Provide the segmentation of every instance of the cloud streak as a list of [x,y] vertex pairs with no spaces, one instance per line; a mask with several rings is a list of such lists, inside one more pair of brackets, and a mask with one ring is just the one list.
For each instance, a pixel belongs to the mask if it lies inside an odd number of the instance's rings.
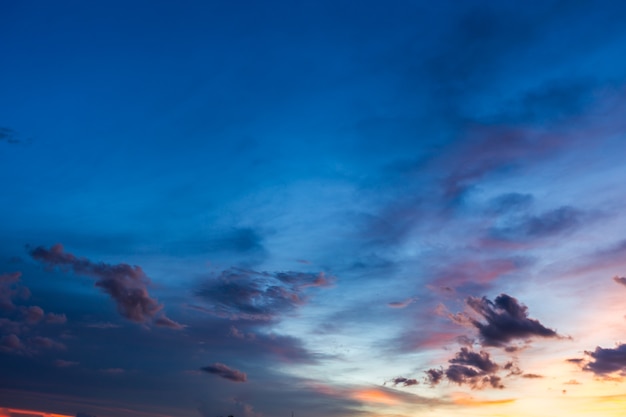
[[201,370],[210,374],[216,375],[222,378],[235,382],[247,382],[247,377],[246,373],[240,371],[229,367],[221,363],[214,363],[214,364],[201,368]]

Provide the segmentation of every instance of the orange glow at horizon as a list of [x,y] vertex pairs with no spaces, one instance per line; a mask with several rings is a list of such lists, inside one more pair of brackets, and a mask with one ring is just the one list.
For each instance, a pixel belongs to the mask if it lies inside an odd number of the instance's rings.
[[38,417],[73,417],[75,416],[62,414],[45,412],[43,411],[25,409],[5,408],[0,408],[0,417],[29,417],[33,416]]

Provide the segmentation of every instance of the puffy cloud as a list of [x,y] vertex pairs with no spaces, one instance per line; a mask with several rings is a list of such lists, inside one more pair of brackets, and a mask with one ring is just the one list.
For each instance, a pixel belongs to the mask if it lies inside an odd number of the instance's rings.
[[444,376],[444,371],[441,369],[430,369],[426,371],[425,370],[426,377],[426,381],[432,385],[433,386],[438,384],[440,383]]
[[[618,372],[623,375],[626,375],[626,344],[620,344],[613,348],[604,348],[598,347],[593,351],[587,351],[584,353],[592,359],[584,365],[584,370],[592,372],[597,375],[605,376],[611,373]],[[582,361],[578,361],[580,364]]]
[[454,364],[471,366],[477,368],[482,371],[488,373],[496,372],[499,368],[497,364],[491,360],[489,353],[484,351],[476,352],[472,351],[466,347],[462,347],[455,357],[448,362]]
[[492,346],[503,347],[508,343],[517,339],[527,339],[533,337],[555,338],[559,336],[556,331],[546,327],[537,320],[528,317],[528,308],[516,299],[506,294],[500,294],[493,302],[484,297],[480,298],[470,297],[466,300],[467,305],[484,319],[484,322],[467,315],[465,317],[479,332],[481,343],[485,346]]
[[202,371],[219,376],[225,379],[235,382],[247,382],[247,375],[240,371],[229,367],[221,363],[214,363],[214,364],[201,368]]
[[236,268],[232,268],[221,272],[216,278],[207,281],[196,291],[197,295],[207,301],[211,306],[207,311],[216,316],[238,320],[270,321],[278,318],[281,314],[289,312],[306,303],[306,289],[312,287],[326,287],[331,285],[332,280],[323,273],[284,272],[268,273]]
[[27,324],[35,324],[41,321],[44,317],[44,312],[42,308],[37,306],[31,306],[24,309],[24,319]]
[[75,274],[92,277],[96,279],[95,285],[110,296],[115,301],[119,313],[128,320],[138,323],[148,323],[152,321],[159,326],[180,329],[181,325],[166,317],[161,311],[163,306],[150,296],[147,289],[150,280],[139,266],[132,266],[124,263],[115,265],[103,263],[95,263],[85,258],[80,258],[70,253],[66,252],[61,244],[55,244],[49,249],[42,247],[35,248],[30,253],[34,259],[50,267],[58,267],[64,270],[72,270]]

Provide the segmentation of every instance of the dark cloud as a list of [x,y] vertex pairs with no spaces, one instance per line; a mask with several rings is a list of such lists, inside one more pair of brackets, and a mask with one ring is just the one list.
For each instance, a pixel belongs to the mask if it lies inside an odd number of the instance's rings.
[[225,379],[235,382],[247,382],[247,375],[244,373],[220,363],[213,363],[215,364],[201,368],[201,370],[211,374],[217,375]]
[[584,370],[592,372],[597,375],[601,376],[605,376],[610,373],[619,372],[621,376],[626,375],[626,344],[620,344],[613,348],[604,348],[598,347],[593,351],[587,351],[584,353],[592,359],[586,363],[583,368]]
[[522,374],[522,378],[533,379],[537,379],[544,378],[544,376],[542,375],[531,373],[524,373],[526,374]]
[[332,280],[323,273],[284,272],[268,273],[236,268],[232,268],[221,272],[219,276],[207,281],[196,291],[196,295],[207,301],[211,307],[206,311],[217,316],[237,320],[268,321],[274,320],[282,314],[287,313],[306,303],[306,289],[312,287],[325,287],[331,285]]
[[436,369],[430,369],[426,371],[426,382],[433,386],[437,385],[445,378],[449,381],[461,385],[466,385],[474,389],[483,389],[488,387],[497,388],[503,388],[502,378],[496,374],[500,371],[501,367],[492,360],[488,352],[483,351],[475,352],[463,346],[456,356],[449,360],[450,365],[446,368]]
[[106,293],[115,301],[119,313],[124,317],[134,322],[144,324],[154,321],[156,325],[172,328],[181,328],[182,326],[167,318],[161,311],[163,306],[150,296],[147,289],[150,280],[139,266],[132,266],[124,263],[115,265],[103,263],[95,263],[85,258],[80,258],[70,253],[66,252],[61,244],[55,244],[49,249],[38,247],[32,250],[30,254],[34,259],[51,268],[58,267],[66,271],[72,271],[76,274],[96,278],[95,286],[99,288]]
[[508,343],[517,339],[528,339],[534,337],[553,338],[558,336],[557,332],[546,327],[537,320],[528,317],[528,308],[516,299],[506,294],[500,294],[493,302],[484,297],[480,298],[470,297],[466,300],[467,305],[482,318],[484,322],[476,319],[468,314],[464,316],[479,332],[480,339],[483,346],[490,346],[505,347]]
[[417,385],[418,381],[415,379],[411,379],[403,377],[396,377],[389,381],[390,382],[395,386],[399,385],[406,386],[404,387],[410,386]]
[[4,127],[0,127],[0,142],[5,142],[11,144],[18,144],[22,142],[19,138],[17,133],[15,130],[8,128]]
[[426,377],[426,381],[433,386],[438,384],[440,383],[444,376],[444,371],[441,369],[430,369],[426,371],[425,370]]
[[454,364],[470,366],[474,367],[484,372],[489,373],[496,372],[500,367],[490,359],[489,353],[484,351],[476,352],[472,351],[466,347],[462,347],[453,359],[449,360],[450,363]]
[[626,277],[622,277],[616,276],[612,279],[617,283],[626,286]]

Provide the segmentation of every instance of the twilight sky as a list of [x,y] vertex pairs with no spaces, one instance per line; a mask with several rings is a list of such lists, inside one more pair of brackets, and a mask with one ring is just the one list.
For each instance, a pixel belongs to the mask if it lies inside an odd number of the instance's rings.
[[38,1],[0,0],[0,174],[3,180],[0,209],[0,417],[60,417],[82,413],[104,417],[290,417],[446,417],[451,415],[488,417],[621,416],[626,405],[626,97],[626,3],[614,1],[219,1]]

